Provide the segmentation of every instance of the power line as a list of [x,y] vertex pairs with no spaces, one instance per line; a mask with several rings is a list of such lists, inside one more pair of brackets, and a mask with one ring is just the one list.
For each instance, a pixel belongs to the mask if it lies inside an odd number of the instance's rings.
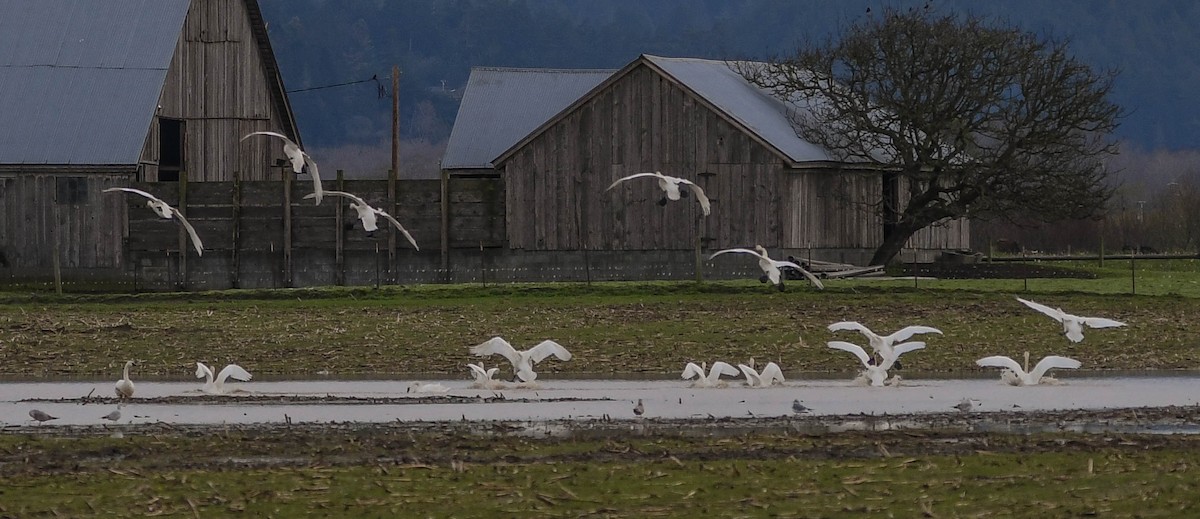
[[370,82],[375,82],[377,86],[377,93],[380,98],[387,97],[388,93],[386,89],[375,74],[371,78],[354,81],[297,89],[287,90],[286,93],[294,93],[311,91],[335,88],[353,85]]

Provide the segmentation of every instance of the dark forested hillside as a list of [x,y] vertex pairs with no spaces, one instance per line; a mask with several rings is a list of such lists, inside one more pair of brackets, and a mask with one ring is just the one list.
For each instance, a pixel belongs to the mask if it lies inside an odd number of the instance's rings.
[[[293,92],[290,96],[308,147],[372,146],[389,139],[390,99],[381,99],[379,85],[389,88],[391,65],[401,66],[402,131],[406,140],[443,141],[448,134],[457,109],[458,96],[472,66],[610,68],[622,66],[641,53],[708,58],[759,58],[787,52],[806,38],[824,38],[843,26],[884,7],[923,8],[927,1],[813,0],[371,0],[260,0],[288,90],[299,90],[377,77],[381,80],[334,88]],[[1115,100],[1129,112],[1118,135],[1146,149],[1193,149],[1200,140],[1200,104],[1193,92],[1200,82],[1200,3],[1171,0],[1122,1],[1118,0],[1010,0],[999,2],[932,0],[929,7],[941,13],[969,10],[1034,31],[1068,39],[1075,54],[1095,67],[1120,69]]]

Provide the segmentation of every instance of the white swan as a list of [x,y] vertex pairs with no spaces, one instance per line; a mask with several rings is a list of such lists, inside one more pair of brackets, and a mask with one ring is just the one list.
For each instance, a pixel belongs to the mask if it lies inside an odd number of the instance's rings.
[[721,254],[732,253],[748,254],[757,257],[759,266],[765,275],[759,281],[764,282],[770,281],[774,285],[778,287],[780,291],[784,290],[783,279],[780,267],[788,267],[799,271],[814,286],[819,289],[824,289],[822,282],[812,274],[795,262],[774,260],[769,257],[765,248],[760,245],[756,245],[754,250],[742,248],[735,248],[720,250],[709,256],[709,261]]
[[499,389],[504,387],[504,383],[494,378],[500,368],[494,367],[485,369],[483,363],[475,364],[468,363],[467,366],[471,371],[474,377],[474,381],[471,386],[472,388],[489,389]]
[[521,351],[517,350],[509,343],[501,337],[493,337],[487,341],[471,348],[470,352],[477,356],[482,357],[499,354],[508,359],[513,366],[517,377],[526,382],[532,382],[538,378],[532,367],[537,363],[552,355],[562,361],[569,361],[573,355],[561,345],[551,340],[546,340],[527,350]]
[[748,364],[738,364],[738,368],[746,378],[746,386],[758,388],[769,387],[777,383],[782,384],[785,380],[780,368],[775,362],[769,362],[763,368],[761,372],[756,371],[753,358],[751,358]]
[[1124,327],[1126,323],[1105,318],[1076,316],[1057,308],[1053,308],[1031,301],[1017,297],[1017,300],[1027,306],[1054,319],[1062,324],[1064,334],[1071,341],[1077,343],[1083,341],[1083,325],[1093,328]]
[[222,369],[215,378],[212,370],[205,364],[197,362],[195,376],[198,378],[205,378],[206,380],[202,389],[205,393],[214,394],[225,394],[224,381],[230,378],[241,381],[248,381],[252,379],[252,375],[239,365],[231,364]]
[[132,381],[129,377],[130,368],[135,362],[131,360],[125,363],[122,379],[118,380],[115,385],[115,392],[118,397],[123,399],[132,397],[134,393],[134,385]]
[[[917,325],[905,327],[889,335],[881,336],[872,331],[864,325],[854,321],[844,321],[829,325],[828,330],[833,332],[840,331],[856,331],[868,338],[869,344],[875,354],[881,357],[892,355],[892,349],[895,344],[906,340],[917,334],[933,333],[942,334],[939,329],[927,326]],[[896,365],[898,369],[902,367],[897,361]]]
[[676,201],[687,196],[687,191],[680,191],[680,185],[686,185],[695,194],[704,215],[708,216],[711,210],[710,202],[701,187],[690,181],[682,178],[665,175],[658,171],[652,172],[639,173],[620,178],[613,182],[605,191],[611,190],[622,182],[635,178],[646,177],[653,177],[657,179],[659,188],[663,190],[666,195],[657,203],[664,207],[668,200]]
[[[381,209],[370,206],[365,200],[353,194],[340,191],[331,190],[324,193],[345,198],[351,200],[351,208],[355,210],[366,232],[371,233],[378,229],[377,216],[382,216],[392,224],[396,229],[400,231],[403,235],[416,250],[420,250],[415,240],[412,236],[396,219],[386,212]],[[305,199],[313,198],[315,193],[304,196]]]
[[261,135],[276,137],[284,140],[284,152],[291,163],[292,167],[294,173],[301,173],[307,163],[309,168],[309,172],[314,184],[314,191],[312,194],[316,204],[320,204],[322,199],[323,190],[318,168],[316,164],[307,153],[300,149],[298,145],[285,135],[276,132],[266,131],[257,131],[246,135],[239,140],[243,141],[252,136]]
[[865,369],[863,373],[871,386],[879,387],[889,383],[894,384],[899,380],[888,381],[887,372],[901,354],[925,348],[925,343],[917,341],[903,343],[893,346],[890,355],[885,355],[878,364],[873,364],[871,356],[861,347],[855,344],[842,341],[828,341],[828,347],[852,353],[858,357]]
[[187,232],[194,247],[198,255],[202,256],[203,252],[203,246],[201,240],[193,227],[178,210],[172,207],[162,200],[147,192],[131,188],[118,187],[103,189],[104,193],[122,191],[139,195],[148,199],[147,206],[164,219],[177,219]]
[[728,363],[721,361],[717,361],[712,366],[710,370],[705,362],[700,365],[690,362],[685,366],[681,376],[682,379],[690,379],[695,378],[692,384],[693,387],[725,387],[726,383],[720,380],[721,375],[736,377],[740,374],[738,370]]
[[448,387],[439,383],[426,383],[415,381],[410,383],[406,391],[410,393],[447,393],[450,389]]
[[1014,360],[1006,356],[992,356],[983,358],[976,361],[977,365],[983,367],[995,367],[1006,368],[1002,373],[1002,380],[1010,385],[1019,386],[1029,386],[1053,380],[1049,377],[1043,377],[1049,369],[1075,369],[1081,366],[1080,361],[1066,357],[1053,355],[1044,357],[1036,364],[1032,370],[1027,372],[1028,366],[1028,351],[1025,356],[1026,361],[1024,368]]

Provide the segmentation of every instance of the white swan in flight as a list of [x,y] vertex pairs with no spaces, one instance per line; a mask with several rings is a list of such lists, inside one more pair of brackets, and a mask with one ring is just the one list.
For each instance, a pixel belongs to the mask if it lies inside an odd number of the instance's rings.
[[470,352],[476,356],[483,357],[498,354],[508,359],[513,366],[517,377],[524,382],[532,382],[536,380],[537,374],[533,369],[533,365],[551,356],[563,361],[569,361],[573,355],[561,345],[551,340],[546,340],[533,347],[523,351],[516,350],[510,343],[500,337],[493,337],[487,341],[471,348]]
[[1093,317],[1083,317],[1067,313],[1060,309],[1051,307],[1017,297],[1017,300],[1027,306],[1054,319],[1063,325],[1063,334],[1071,341],[1077,343],[1083,341],[1083,325],[1093,328],[1124,327],[1126,323],[1105,318]]
[[205,364],[197,362],[195,376],[198,378],[205,378],[205,383],[201,391],[211,394],[225,394],[224,382],[230,378],[241,381],[248,381],[252,379],[252,375],[239,365],[233,364],[228,365],[224,368],[214,377],[213,371]]
[[467,365],[474,377],[474,381],[470,387],[484,389],[498,389],[504,386],[503,382],[494,378],[500,368],[494,367],[485,369],[483,362],[476,364],[467,363]]
[[709,256],[709,261],[721,254],[732,253],[748,254],[756,257],[760,268],[764,274],[759,281],[764,282],[770,281],[774,285],[778,287],[780,291],[784,291],[783,279],[780,267],[788,267],[796,270],[806,277],[811,284],[819,289],[824,289],[823,285],[819,279],[798,264],[788,261],[773,260],[768,256],[765,248],[760,245],[756,245],[754,250],[739,248],[724,249],[716,252]]
[[740,374],[738,370],[728,363],[721,361],[716,361],[709,370],[706,362],[700,365],[690,362],[686,365],[681,375],[681,379],[690,379],[695,378],[692,385],[694,387],[725,387],[726,383],[720,380],[721,375],[733,377],[737,377]]
[[690,181],[682,178],[665,175],[658,171],[652,172],[639,173],[620,178],[613,182],[605,191],[611,190],[622,182],[632,179],[643,177],[653,177],[657,179],[659,188],[665,192],[664,197],[657,203],[661,206],[665,206],[668,200],[675,201],[687,196],[687,192],[680,189],[680,185],[686,185],[695,195],[704,215],[708,216],[711,211],[710,202],[701,187]]
[[[351,200],[351,208],[355,210],[366,232],[371,233],[378,229],[377,216],[382,216],[392,224],[395,228],[399,230],[408,241],[416,250],[420,250],[415,240],[412,236],[396,219],[386,212],[381,209],[370,206],[365,200],[353,194],[340,191],[331,190],[325,192],[326,194],[345,198]],[[313,198],[315,193],[304,196],[305,199]]]
[[439,394],[448,392],[451,388],[439,383],[424,383],[419,381],[415,381],[410,383],[406,391],[409,393],[437,393]]
[[1026,361],[1024,368],[1014,360],[1006,356],[992,356],[983,358],[976,361],[977,365],[983,367],[996,367],[1005,368],[1001,377],[1004,382],[1016,386],[1026,386],[1037,385],[1044,382],[1049,383],[1053,378],[1043,376],[1049,369],[1078,369],[1081,365],[1080,361],[1066,357],[1053,355],[1044,357],[1036,364],[1032,370],[1027,372],[1028,366],[1028,351],[1025,356]]
[[747,386],[757,388],[769,387],[777,383],[782,384],[785,380],[780,368],[775,362],[768,362],[763,368],[761,372],[755,370],[754,358],[751,358],[748,364],[738,364],[739,369],[745,377]]
[[[844,321],[829,325],[828,330],[832,332],[841,331],[858,331],[868,339],[869,345],[876,355],[883,357],[890,355],[895,344],[906,340],[917,334],[935,333],[943,334],[939,329],[927,326],[917,325],[905,327],[889,335],[881,336],[860,323],[853,321]],[[902,367],[897,360],[896,365],[898,369]]]
[[285,135],[276,132],[266,131],[258,131],[247,134],[239,140],[243,141],[255,135],[262,135],[276,137],[284,141],[284,152],[291,164],[294,173],[301,173],[307,163],[309,168],[309,172],[314,184],[314,191],[312,194],[316,204],[320,204],[322,199],[323,190],[318,168],[316,164],[307,153],[300,149],[298,145]]
[[123,377],[116,382],[114,390],[117,396],[122,399],[130,398],[133,396],[135,388],[129,374],[130,368],[134,363],[134,361],[130,360],[125,363],[123,373]]
[[202,256],[203,250],[203,246],[201,240],[192,226],[177,209],[172,207],[162,200],[147,192],[132,188],[117,187],[104,189],[104,193],[122,191],[139,195],[148,199],[147,206],[164,219],[177,219],[187,232],[194,247],[198,255]]
[[917,341],[901,343],[893,346],[890,355],[884,355],[878,364],[873,364],[871,356],[861,347],[855,344],[842,341],[828,341],[828,347],[852,353],[858,357],[865,369],[864,373],[871,386],[881,387],[886,384],[899,382],[888,381],[887,371],[902,354],[925,348],[925,343]]

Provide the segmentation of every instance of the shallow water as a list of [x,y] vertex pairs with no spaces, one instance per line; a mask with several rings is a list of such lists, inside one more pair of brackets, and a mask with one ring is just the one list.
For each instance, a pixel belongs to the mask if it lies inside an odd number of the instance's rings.
[[[539,379],[537,388],[508,388],[495,391],[470,388],[469,380],[425,380],[451,387],[447,395],[472,398],[456,402],[427,402],[417,398],[436,395],[406,393],[410,380],[323,380],[257,381],[227,385],[243,392],[216,398],[202,394],[197,383],[137,381],[137,397],[122,408],[121,424],[157,423],[198,425],[286,423],[482,420],[544,421],[548,420],[633,419],[633,403],[642,398],[648,418],[712,418],[791,415],[792,400],[799,399],[817,415],[947,413],[964,397],[979,400],[975,412],[1071,410],[1138,407],[1191,406],[1200,404],[1200,376],[1077,377],[1063,378],[1061,385],[1024,387],[1005,386],[995,377],[983,379],[906,379],[900,387],[861,387],[846,379],[789,380],[785,385],[761,389],[740,387],[740,382],[731,382],[728,388],[692,388],[683,380]],[[112,394],[112,381],[0,383],[0,426],[30,425],[28,410],[39,409],[59,418],[43,426],[107,424],[101,417],[117,407],[112,403],[82,403],[80,399],[89,394],[106,397]],[[312,402],[265,402],[269,397],[312,398]],[[147,403],[145,399],[172,398],[171,403]],[[331,403],[320,399],[329,396],[351,400]],[[255,397],[252,403],[241,397]]]

